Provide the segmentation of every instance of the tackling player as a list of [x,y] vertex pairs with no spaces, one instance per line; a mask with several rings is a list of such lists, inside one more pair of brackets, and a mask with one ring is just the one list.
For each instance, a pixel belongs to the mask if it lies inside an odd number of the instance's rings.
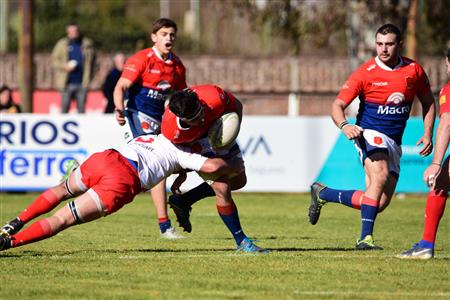
[[[154,22],[151,35],[154,46],[136,53],[127,60],[122,74],[114,90],[115,116],[120,126],[127,124],[126,140],[144,134],[159,134],[161,119],[164,112],[164,105],[167,95],[175,90],[180,90],[186,87],[185,76],[186,70],[181,61],[172,51],[176,37],[177,29],[176,23],[170,19],[162,18]],[[177,238],[181,237],[171,225],[167,212],[165,179],[151,190],[151,195],[158,217],[161,236],[167,238]],[[124,100],[126,92],[129,97],[125,108]]]
[[[206,137],[212,123],[227,112],[236,112],[242,121],[242,104],[230,93],[214,85],[199,85],[174,93],[170,98],[169,105],[163,117],[162,126],[162,134],[175,144],[181,144],[189,146],[192,150],[208,156],[217,156],[237,159],[243,163],[242,157],[238,144],[234,143],[226,149],[218,151],[211,148]],[[189,216],[192,204],[205,197],[216,195],[216,207],[221,218],[233,236],[239,249],[244,249],[249,252],[269,252],[257,246],[245,235],[241,227],[237,208],[231,196],[231,190],[242,188],[246,183],[245,169],[230,176],[216,177],[207,177],[200,173],[199,175],[210,183],[205,182],[184,194],[175,194],[169,197],[169,205],[173,208],[181,227],[186,231],[190,232],[192,228],[189,220]],[[176,191],[186,177],[182,175],[181,180],[179,176],[174,184],[172,191]]]
[[[189,153],[174,145],[163,136],[145,135],[137,138],[128,143],[121,152],[111,149],[91,155],[85,162],[71,173],[65,181],[45,191],[15,219],[2,227],[0,239],[0,250],[17,247],[51,237],[71,226],[92,221],[99,218],[113,213],[132,201],[139,192],[150,189],[166,177],[182,168],[186,168],[207,173],[226,174],[242,170],[243,164],[237,161],[228,163],[218,158],[207,158],[198,154]],[[19,231],[24,224],[35,218],[52,210],[63,200],[73,197],[77,198],[58,210],[50,217],[35,222],[23,231]]]
[[[440,108],[440,120],[436,134],[436,145],[432,162],[424,172],[423,178],[426,183],[431,189],[428,195],[425,210],[424,228],[422,240],[417,243],[410,249],[401,254],[399,258],[429,259],[434,257],[434,247],[439,223],[443,215],[450,188],[450,170],[449,166],[450,156],[444,157],[448,148],[450,140],[450,81],[441,90],[439,98]],[[446,56],[447,75],[450,79],[450,48],[448,48]]]
[[[377,214],[387,207],[395,190],[400,171],[401,144],[404,131],[414,98],[417,94],[422,106],[424,125],[424,133],[416,145],[423,144],[419,155],[428,156],[432,151],[432,139],[435,116],[435,105],[427,77],[422,67],[417,62],[399,55],[403,44],[400,30],[392,24],[385,24],[378,29],[375,36],[375,43],[377,56],[364,64],[353,73],[343,86],[337,98],[332,105],[331,115],[334,122],[348,139],[353,140],[361,159],[366,177],[366,191],[332,189],[316,182],[311,185],[311,204],[309,208],[309,218],[312,225],[317,224],[322,206],[328,202],[336,202],[357,209],[361,210],[362,231],[356,246],[356,250],[368,250],[383,249],[374,244],[373,237],[373,230]],[[344,110],[357,96],[361,101],[355,125],[349,124],[345,117]]]

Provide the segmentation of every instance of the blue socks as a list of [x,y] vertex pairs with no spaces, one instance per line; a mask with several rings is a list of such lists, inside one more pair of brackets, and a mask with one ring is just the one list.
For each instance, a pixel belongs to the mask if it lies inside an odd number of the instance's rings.
[[361,216],[362,224],[361,239],[368,235],[372,235],[373,234],[373,230],[376,217],[378,213],[378,201],[369,198],[365,196],[363,196],[363,198],[361,208]]
[[423,240],[422,239],[419,243],[419,246],[422,248],[427,248],[434,249],[434,243],[432,242],[427,241]]
[[242,230],[239,218],[237,209],[234,203],[230,204],[232,205],[226,206],[217,206],[217,209],[220,216],[223,221],[231,233],[237,244],[239,246],[246,236]]
[[167,230],[168,229],[171,227],[171,223],[170,219],[165,218],[163,219],[159,219],[159,223],[160,231],[161,233],[165,233]]
[[328,201],[326,202],[331,202],[340,203],[349,207],[354,207],[352,202],[352,198],[355,193],[359,191],[355,190],[339,190],[326,187],[319,193],[319,197],[322,199]]

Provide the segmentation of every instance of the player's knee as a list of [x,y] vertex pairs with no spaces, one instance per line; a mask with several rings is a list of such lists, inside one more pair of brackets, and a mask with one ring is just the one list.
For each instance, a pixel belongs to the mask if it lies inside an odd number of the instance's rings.
[[240,175],[232,179],[231,186],[231,188],[233,191],[238,190],[242,188],[246,185],[247,181],[247,178],[245,173],[241,173]]

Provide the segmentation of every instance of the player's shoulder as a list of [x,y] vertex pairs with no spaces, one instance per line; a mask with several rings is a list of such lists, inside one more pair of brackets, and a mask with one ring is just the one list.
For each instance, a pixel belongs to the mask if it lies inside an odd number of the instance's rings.
[[137,52],[131,56],[130,56],[128,60],[146,60],[150,58],[154,53],[152,49],[151,48],[147,48],[142,50],[141,50]]
[[407,57],[401,56],[402,62],[402,67],[405,68],[412,68],[416,70],[420,70],[423,71],[423,67],[416,61],[412,59]]
[[218,86],[210,84],[202,84],[204,85],[200,85],[192,86],[191,89],[198,94],[219,94],[224,92],[223,89],[222,89]]
[[177,53],[172,52],[172,59],[174,62],[175,63],[183,66],[183,65],[182,61],[180,57],[175,54]]

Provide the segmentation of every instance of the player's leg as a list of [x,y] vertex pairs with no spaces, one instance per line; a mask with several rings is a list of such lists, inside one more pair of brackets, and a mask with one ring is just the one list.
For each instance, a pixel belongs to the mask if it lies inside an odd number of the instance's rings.
[[378,210],[378,213],[383,212],[390,203],[395,191],[398,180],[398,176],[395,174],[390,173],[381,197]]
[[84,193],[75,200],[69,203],[55,212],[55,214],[50,217],[35,222],[23,231],[9,237],[0,237],[0,250],[4,250],[21,246],[39,241],[53,236],[63,230],[74,225],[92,221],[104,215],[100,202],[89,193]]
[[379,247],[374,245],[373,240],[373,231],[380,201],[389,177],[388,154],[383,152],[376,152],[365,159],[365,171],[369,179],[369,184],[362,198],[361,205],[361,217],[362,227],[360,239],[357,243],[356,248],[359,250],[371,250],[382,249]]
[[173,239],[184,238],[180,234],[176,232],[175,228],[173,228],[168,214],[166,198],[166,180],[164,179],[154,187],[151,190],[151,195],[153,203],[155,207],[159,225],[161,237],[169,239]]
[[214,181],[211,185],[215,192],[216,196],[216,207],[220,217],[232,235],[235,240],[238,247],[237,250],[239,251],[259,253],[268,253],[269,251],[265,249],[259,247],[254,244],[245,234],[241,226],[239,217],[238,210],[232,198],[228,178],[223,177]]
[[450,179],[449,168],[450,156],[445,160],[440,173],[436,180],[435,186],[429,191],[427,198],[425,210],[424,226],[422,239],[408,250],[399,255],[400,258],[425,259],[429,259],[434,257],[434,249],[437,232],[440,221],[444,213],[450,187]]
[[[192,225],[189,219],[193,204],[205,198],[215,196],[216,194],[214,190],[209,184],[215,180],[215,175],[198,173],[205,181],[196,187],[183,194],[175,194],[170,196],[168,201],[170,206],[173,210],[177,217],[177,220],[180,226],[187,232],[192,232]],[[198,141],[198,144],[202,146],[201,154],[210,157],[221,157],[224,159],[235,159],[244,164],[241,151],[237,143],[234,143],[229,149],[223,150],[219,153],[213,151],[207,138]],[[244,187],[247,181],[246,173],[245,171],[239,174],[230,174],[231,179],[229,183],[231,190],[236,190]]]
[[[3,226],[0,230],[1,235],[4,236],[12,235],[16,233],[27,223],[31,220],[39,216],[49,212],[59,205],[62,201],[79,195],[86,190],[85,187],[79,185],[79,182],[81,174],[76,172],[70,172],[65,180],[56,186],[46,190],[41,194],[25,209],[14,219]],[[67,171],[74,171],[71,169]]]

